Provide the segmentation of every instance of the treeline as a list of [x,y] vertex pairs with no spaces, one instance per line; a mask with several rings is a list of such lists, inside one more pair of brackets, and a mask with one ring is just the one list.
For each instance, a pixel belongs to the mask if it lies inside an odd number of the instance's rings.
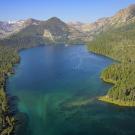
[[17,63],[18,61],[19,63],[19,57],[17,53],[17,50],[14,48],[8,48],[10,47],[0,45],[0,135],[4,135],[9,134],[13,131],[14,127],[14,122],[15,122],[14,118],[9,109],[9,105],[7,95],[5,91],[5,81],[8,75],[12,74],[13,72],[13,68],[12,70],[13,65]]
[[129,24],[118,28],[112,29],[102,33],[96,37],[93,41],[89,43],[88,48],[92,51],[103,55],[108,56],[118,61],[118,63],[110,66],[102,72],[101,77],[101,78],[107,82],[113,83],[114,85],[108,92],[106,97],[108,97],[112,100],[122,102],[126,104],[127,103],[131,103],[130,106],[131,104],[135,105],[135,24]]

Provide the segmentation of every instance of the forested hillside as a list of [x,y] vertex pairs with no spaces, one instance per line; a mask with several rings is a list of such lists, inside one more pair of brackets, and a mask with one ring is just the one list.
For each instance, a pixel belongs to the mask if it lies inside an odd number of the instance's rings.
[[100,100],[102,100],[120,105],[127,106],[135,106],[135,24],[133,23],[121,27],[119,28],[111,29],[98,35],[92,42],[90,42],[88,46],[89,50],[90,50],[99,54],[105,55],[110,57],[118,61],[118,63],[110,66],[102,72],[101,77],[104,81],[109,82],[114,84],[114,85],[108,92],[106,96],[100,98]]
[[12,68],[15,63],[19,62],[19,57],[17,53],[17,49],[13,48],[11,48],[4,46],[0,45],[0,135],[4,135],[9,134],[13,131],[14,127],[15,120],[11,111],[10,109],[9,111],[9,106],[7,94],[5,92],[5,83],[7,76],[13,73],[13,72]]

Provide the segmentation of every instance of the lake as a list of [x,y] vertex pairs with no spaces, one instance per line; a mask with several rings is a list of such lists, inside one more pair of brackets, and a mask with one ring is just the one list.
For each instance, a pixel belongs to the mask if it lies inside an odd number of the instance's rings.
[[25,50],[20,52],[21,62],[15,68],[15,74],[8,79],[7,84],[7,91],[12,95],[18,97],[18,108],[22,115],[22,122],[20,123],[16,132],[17,135],[135,135],[135,112],[134,108],[128,108],[120,107],[106,103],[101,102],[97,100],[98,96],[104,95],[111,86],[100,79],[100,75],[101,71],[109,65],[115,62],[105,57],[89,52],[88,51],[85,45],[77,45],[69,46],[59,45],[57,46],[47,46],[34,48]]

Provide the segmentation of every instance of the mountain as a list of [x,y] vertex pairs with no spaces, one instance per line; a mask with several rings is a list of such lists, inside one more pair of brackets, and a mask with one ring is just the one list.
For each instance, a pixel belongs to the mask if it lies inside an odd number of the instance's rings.
[[23,26],[17,25],[19,24],[12,23],[8,22],[10,23],[6,22],[0,22],[0,36],[1,38],[5,38],[5,37],[10,35],[15,32],[16,32]]
[[121,24],[133,22],[135,21],[135,4],[131,5],[127,8],[123,9],[122,9],[116,14],[112,17],[110,19],[110,24],[114,25],[117,24]]
[[81,31],[81,27],[85,24],[84,23],[78,22],[70,22],[66,24],[70,25],[68,26],[71,27],[75,28]]
[[39,21],[32,19],[28,19],[26,20],[13,21],[5,22],[0,22],[0,38],[5,38],[12,35],[12,34],[17,33],[23,29],[24,28],[28,26],[33,24],[37,25],[39,22]]
[[[11,25],[12,29],[13,30],[9,33],[6,33],[4,39],[3,38],[0,42],[3,44],[8,44],[12,45],[19,44],[22,46],[22,44],[28,44],[29,41],[29,44],[33,44],[56,43],[77,43],[84,42],[87,36],[85,33],[79,30],[74,27],[71,27],[67,24],[58,18],[57,17],[53,17],[45,21],[41,21],[33,19],[31,19],[20,21],[15,22]],[[7,27],[9,25],[11,24],[7,23]],[[9,29],[9,27],[6,28]],[[4,29],[5,31],[7,30],[5,29]],[[17,27],[12,27],[15,26]]]
[[111,28],[113,29],[114,28],[120,27],[124,25],[127,25],[129,23],[135,22],[135,5],[130,5],[128,8],[122,9],[113,16],[111,17],[101,18],[96,21],[92,23],[69,23],[70,28],[71,27],[75,27],[78,30],[84,33],[87,33],[88,35],[88,37],[93,37],[104,31],[105,31]]
[[134,4],[124,9],[122,9],[113,16],[99,19],[96,22],[92,23],[88,23],[74,22],[66,23],[56,17],[53,17],[45,21],[38,20],[30,18],[31,19],[17,21],[13,22],[0,22],[0,39],[4,39],[2,41],[3,44],[7,43],[9,44],[11,39],[12,44],[15,44],[15,39],[20,40],[26,43],[26,40],[30,42],[36,42],[33,40],[38,40],[38,43],[72,43],[87,42],[93,40],[94,37],[101,33],[110,29],[121,27],[125,25],[130,24],[135,22],[135,6]]
[[79,30],[85,33],[89,33],[89,35],[94,36],[100,33],[101,32],[105,31],[111,28],[122,27],[120,26],[126,25],[130,23],[131,23],[135,22],[135,4],[134,4],[132,5],[131,5],[128,7],[124,9],[122,9],[115,14],[114,16],[110,17],[103,18],[99,19],[96,21],[92,23],[87,23],[83,24],[77,23],[79,24],[70,23],[70,26],[74,27]]
[[43,28],[43,32],[42,32],[44,37],[47,38],[51,39],[53,41],[64,41],[68,39],[69,31],[69,29],[66,23],[65,23],[58,18],[56,17],[54,17],[46,21],[41,24]]

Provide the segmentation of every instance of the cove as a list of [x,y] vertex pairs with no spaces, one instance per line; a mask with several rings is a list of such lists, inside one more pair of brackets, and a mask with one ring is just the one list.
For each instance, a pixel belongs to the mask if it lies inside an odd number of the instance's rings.
[[87,51],[85,45],[79,45],[67,46],[61,45],[55,46],[47,46],[34,48],[26,50],[20,52],[21,62],[15,68],[15,74],[8,79],[7,84],[7,91],[12,95],[17,96],[19,100],[18,107],[19,111],[26,114],[28,121],[28,125],[22,126],[20,131],[18,131],[17,135],[108,135],[134,135],[135,133],[134,127],[135,123],[135,112],[134,108],[125,108],[116,106],[98,101],[97,97],[105,94],[107,90],[112,86],[103,82],[100,78],[100,74],[103,69],[114,62],[112,60],[102,56],[97,55]]

